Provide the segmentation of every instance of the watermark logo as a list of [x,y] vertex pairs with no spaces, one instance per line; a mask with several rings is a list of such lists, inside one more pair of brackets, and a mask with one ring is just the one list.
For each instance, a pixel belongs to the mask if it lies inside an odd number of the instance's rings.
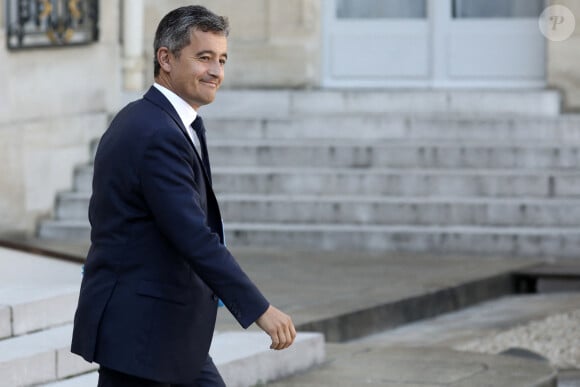
[[543,35],[548,39],[552,41],[563,41],[569,38],[574,32],[576,25],[576,23],[574,15],[569,8],[561,5],[553,5],[546,8],[542,13],[539,19],[539,28]]

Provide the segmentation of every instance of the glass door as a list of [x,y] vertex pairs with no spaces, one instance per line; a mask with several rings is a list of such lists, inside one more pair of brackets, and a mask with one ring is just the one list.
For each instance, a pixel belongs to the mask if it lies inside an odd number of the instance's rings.
[[326,86],[361,86],[374,87],[383,82],[419,85],[424,85],[430,77],[430,42],[427,0],[331,0],[325,2],[325,56],[324,66],[325,82]]
[[[544,0],[453,0],[447,2],[449,10],[441,6],[433,7],[433,21],[434,51],[439,54],[434,63],[434,86],[501,87],[543,87],[545,83],[545,39],[539,30],[538,19],[544,8]],[[447,3],[438,0],[432,2]]]
[[538,18],[544,7],[544,0],[329,0],[324,2],[326,6],[325,12],[323,85],[330,87],[494,87],[502,88],[521,87],[543,87],[545,83],[545,40],[538,28]]

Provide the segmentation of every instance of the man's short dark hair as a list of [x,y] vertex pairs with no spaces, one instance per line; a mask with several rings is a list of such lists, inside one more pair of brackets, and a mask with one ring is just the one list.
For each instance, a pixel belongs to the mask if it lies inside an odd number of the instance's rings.
[[229,36],[229,22],[227,17],[219,16],[202,6],[196,5],[180,7],[170,12],[160,21],[155,35],[154,46],[154,75],[157,76],[160,71],[160,65],[157,59],[157,51],[162,47],[166,47],[174,56],[179,57],[181,50],[191,43],[191,32],[196,29],[206,32],[211,32],[221,34],[225,36]]

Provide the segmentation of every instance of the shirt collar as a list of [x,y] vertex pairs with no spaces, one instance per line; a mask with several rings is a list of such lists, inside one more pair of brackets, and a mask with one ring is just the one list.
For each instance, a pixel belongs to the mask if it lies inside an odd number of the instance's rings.
[[197,112],[184,100],[172,91],[165,87],[155,82],[153,85],[155,87],[168,99],[170,103],[176,111],[186,129],[190,127],[190,126],[197,117]]

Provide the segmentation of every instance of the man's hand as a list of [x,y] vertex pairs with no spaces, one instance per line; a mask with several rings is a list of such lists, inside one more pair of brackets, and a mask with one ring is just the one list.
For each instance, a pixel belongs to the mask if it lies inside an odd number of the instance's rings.
[[293,323],[290,317],[276,308],[270,305],[264,314],[256,320],[256,324],[271,337],[272,343],[270,347],[271,349],[280,350],[287,348],[293,343],[296,336],[296,331]]

